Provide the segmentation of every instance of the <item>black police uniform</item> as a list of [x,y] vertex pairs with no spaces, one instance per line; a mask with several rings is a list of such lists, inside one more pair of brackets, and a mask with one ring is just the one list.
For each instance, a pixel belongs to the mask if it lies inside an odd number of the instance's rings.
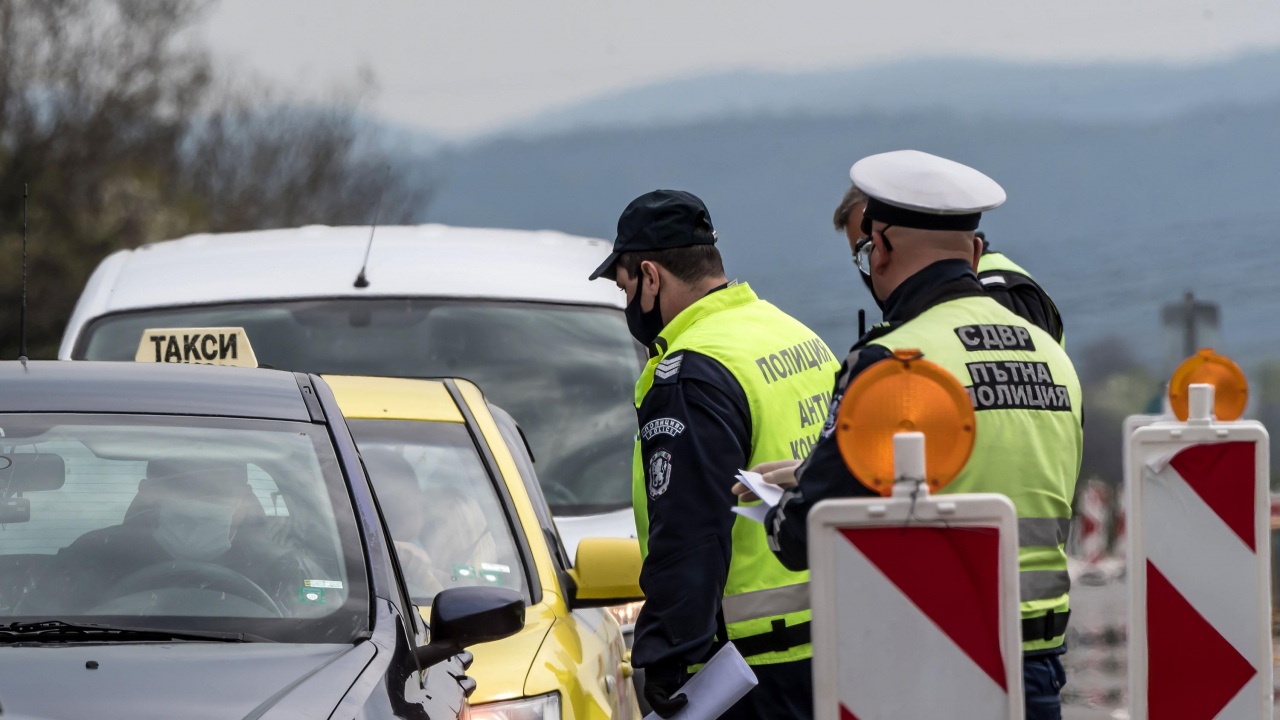
[[[732,491],[736,471],[747,466],[753,456],[751,407],[742,384],[722,362],[692,349],[676,350],[663,358],[663,373],[656,373],[637,410],[639,429],[656,422],[665,427],[688,428],[688,432],[660,433],[639,440],[640,457],[668,456],[660,502],[646,503],[648,553],[640,579],[647,599],[638,617],[632,651],[632,664],[644,672],[645,698],[669,714],[680,705],[674,696],[691,666],[704,662],[728,635],[721,612],[734,546],[732,530],[738,516],[729,511],[737,503]],[[708,211],[697,197],[682,191],[659,190],[638,197],[622,212],[613,251],[590,277],[612,277],[622,253],[677,249],[717,242]],[[812,717],[811,664],[809,660],[754,666],[760,684],[722,718],[799,718]],[[665,341],[658,336],[664,324],[658,308],[643,312],[638,291],[626,309],[630,331],[644,345]],[[708,294],[725,291],[727,283]]]
[[[719,610],[731,558],[733,525],[737,516],[727,510],[737,504],[732,492],[734,472],[746,466],[751,453],[750,413],[747,396],[734,376],[718,361],[689,349],[667,357],[682,357],[677,375],[656,380],[637,413],[639,428],[659,419],[673,419],[696,431],[641,440],[642,457],[648,457],[658,442],[672,455],[670,483],[661,503],[648,503],[650,558],[679,558],[679,562],[645,563],[641,579],[647,598],[636,624],[632,653],[633,664],[645,669],[645,682],[674,684],[685,676],[686,667],[707,660],[719,633]],[[748,696],[720,717],[724,720],[739,718],[800,718],[813,716],[811,695],[793,690],[810,685],[811,660],[752,666],[759,683]]]

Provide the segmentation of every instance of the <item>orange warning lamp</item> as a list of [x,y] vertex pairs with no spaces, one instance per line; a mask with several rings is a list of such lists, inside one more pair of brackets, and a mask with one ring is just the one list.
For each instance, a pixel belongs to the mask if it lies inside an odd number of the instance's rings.
[[941,490],[961,472],[972,452],[976,429],[976,418],[969,395],[957,379],[941,366],[923,359],[921,351],[912,349],[895,351],[894,356],[874,364],[855,379],[844,395],[836,423],[836,439],[846,465],[860,482],[883,496],[891,495],[894,482],[894,434],[902,432],[922,432],[925,436],[925,479],[931,492]]
[[1214,416],[1221,421],[1237,421],[1243,414],[1248,400],[1248,385],[1245,375],[1238,365],[1228,358],[1215,352],[1212,348],[1202,348],[1194,355],[1183,362],[1175,371],[1169,384],[1169,399],[1171,408],[1178,420],[1185,422],[1189,415],[1189,387],[1193,384],[1208,384],[1214,386]]

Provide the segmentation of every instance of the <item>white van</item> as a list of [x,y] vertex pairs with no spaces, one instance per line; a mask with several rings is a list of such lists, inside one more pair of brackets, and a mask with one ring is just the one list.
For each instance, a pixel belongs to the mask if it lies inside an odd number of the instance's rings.
[[581,537],[636,535],[629,501],[635,417],[632,401],[635,378],[643,364],[643,351],[629,334],[623,312],[624,297],[611,283],[589,282],[586,278],[612,247],[605,241],[557,233],[427,226],[377,227],[369,253],[364,288],[356,283],[370,239],[370,227],[313,227],[240,233],[195,235],[112,254],[99,265],[86,285],[65,332],[59,355],[63,359],[133,361],[144,329],[231,326],[245,327],[262,366],[321,374],[420,377],[461,376],[478,383],[492,401],[512,414],[526,433],[542,485],[571,558]]

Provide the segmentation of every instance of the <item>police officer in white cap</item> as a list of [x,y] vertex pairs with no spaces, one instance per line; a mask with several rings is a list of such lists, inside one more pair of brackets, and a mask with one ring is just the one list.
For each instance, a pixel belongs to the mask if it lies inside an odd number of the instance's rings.
[[[991,297],[1020,316],[1039,326],[1065,346],[1064,328],[1059,310],[1044,288],[1024,269],[1003,253],[994,249],[983,232],[979,231],[974,234],[984,243],[977,270],[977,275],[984,288]],[[851,185],[842,198],[834,214],[833,223],[836,230],[847,235],[852,248],[862,236],[860,228],[868,196],[855,185]],[[865,274],[861,276],[870,291],[870,276]]]
[[1006,194],[994,180],[967,166],[918,151],[899,151],[863,158],[851,168],[851,179],[868,197],[855,250],[856,261],[884,312],[884,320],[855,343],[837,376],[829,417],[818,442],[798,468],[779,465],[766,479],[790,488],[765,520],[770,546],[785,566],[795,570],[807,568],[807,513],[817,503],[828,498],[872,495],[845,466],[833,432],[842,396],[854,377],[899,349],[917,348],[930,360],[946,368],[967,387],[979,419],[975,447],[966,469],[942,492],[998,492],[1009,496],[1018,511],[1024,678],[1028,720],[1060,719],[1060,691],[1066,676],[1061,662],[1069,609],[1065,543],[1082,450],[1081,388],[1070,360],[1051,334],[990,298],[975,273],[985,246],[975,234],[982,213],[1003,204]]

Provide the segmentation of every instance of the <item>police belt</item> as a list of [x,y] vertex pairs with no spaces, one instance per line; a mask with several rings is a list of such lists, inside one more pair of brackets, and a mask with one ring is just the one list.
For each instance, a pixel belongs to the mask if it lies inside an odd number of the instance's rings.
[[[782,652],[811,642],[811,622],[805,622],[789,626],[781,619],[775,619],[769,632],[751,636],[733,639],[734,646],[744,658],[775,652]],[[1050,641],[1065,634],[1069,622],[1070,611],[1059,613],[1049,611],[1046,615],[1021,620],[1023,641]],[[721,648],[725,643],[717,639],[708,657]],[[719,637],[726,637],[722,629]]]
[[[782,618],[772,620],[770,631],[760,634],[732,639],[732,643],[743,658],[776,652],[780,652],[811,643],[811,622],[807,621],[788,626]],[[708,659],[727,643],[719,638],[728,638],[722,619],[718,617],[719,630],[706,659]]]
[[1046,615],[1022,620],[1022,638],[1024,642],[1049,641],[1066,634],[1070,611],[1058,613],[1050,610]]

